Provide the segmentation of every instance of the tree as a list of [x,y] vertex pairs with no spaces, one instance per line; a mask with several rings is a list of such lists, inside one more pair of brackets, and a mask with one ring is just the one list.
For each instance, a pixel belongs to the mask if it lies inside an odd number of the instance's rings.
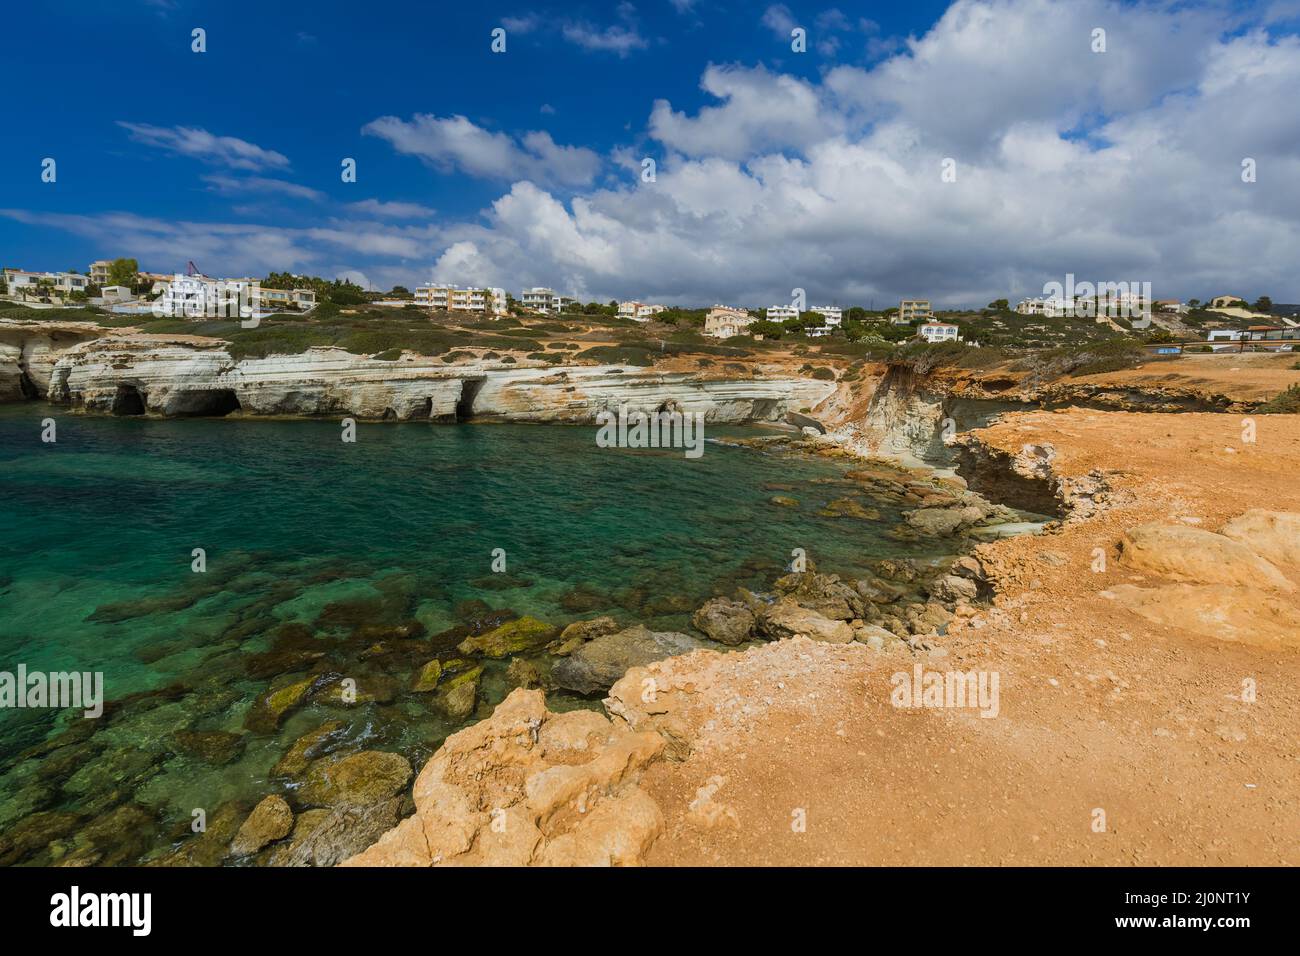
[[752,335],[762,336],[765,339],[775,340],[781,338],[786,330],[785,325],[763,319],[753,322],[749,327],[747,331]]
[[410,297],[412,294],[407,287],[400,285],[394,285],[389,295],[400,297]]
[[1257,312],[1270,313],[1273,305],[1269,296],[1259,296],[1252,309]]
[[1010,311],[1009,300],[1004,298],[995,300],[988,305],[988,309],[1000,312]]
[[122,286],[133,287],[137,279],[138,271],[138,264],[135,258],[117,258],[110,263],[108,274],[108,284]]

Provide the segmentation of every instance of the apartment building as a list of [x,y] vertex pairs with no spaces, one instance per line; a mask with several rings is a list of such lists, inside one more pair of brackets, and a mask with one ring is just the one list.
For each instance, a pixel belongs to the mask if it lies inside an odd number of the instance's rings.
[[482,312],[490,314],[503,315],[508,311],[505,289],[497,287],[471,287],[463,288],[453,285],[432,284],[424,287],[418,287],[414,292],[414,303],[431,308],[461,312]]
[[265,309],[272,310],[278,310],[284,308],[293,308],[304,311],[314,308],[316,304],[316,295],[314,291],[309,289],[294,289],[290,290],[274,289],[258,286],[256,290],[256,304]]
[[90,277],[70,272],[31,272],[19,269],[3,269],[3,277],[11,297],[20,297],[25,293],[33,296],[41,286],[45,286],[56,296],[62,297],[74,292],[86,292],[91,282]]
[[914,300],[901,300],[898,314],[893,321],[894,324],[909,324],[914,321],[931,318],[933,314],[929,300],[912,299]]
[[929,343],[933,343],[949,341],[960,341],[959,328],[955,324],[933,321],[922,323],[918,330],[918,335]]
[[666,310],[666,306],[659,304],[648,304],[633,300],[618,303],[618,317],[641,321],[647,321],[653,316]]
[[90,264],[89,275],[91,283],[97,285],[106,285],[110,280],[109,272],[111,265],[110,260],[96,260]]
[[787,320],[799,318],[799,311],[791,305],[775,305],[767,307],[765,311],[766,319],[772,322],[782,322]]
[[720,338],[726,338],[745,333],[749,326],[757,320],[745,310],[716,304],[705,316],[704,335]]

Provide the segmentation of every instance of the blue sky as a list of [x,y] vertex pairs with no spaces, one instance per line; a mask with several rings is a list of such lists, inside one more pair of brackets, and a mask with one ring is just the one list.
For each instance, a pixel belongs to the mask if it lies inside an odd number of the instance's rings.
[[[765,304],[803,286],[812,299],[857,303],[919,293],[954,305],[1031,292],[1072,270],[1082,279],[1153,281],[1160,297],[1231,293],[1300,302],[1293,262],[1300,230],[1297,12],[1294,4],[1117,4],[1091,0],[964,0],[956,4],[756,4],[671,0],[589,5],[125,2],[107,5],[58,1],[7,10],[6,31],[6,75],[22,77],[0,155],[0,263],[38,269],[85,268],[93,258],[134,255],[148,271],[180,270],[190,258],[209,274],[263,274],[271,269],[361,277],[379,287],[430,279],[520,287],[541,283],[584,296]],[[1256,182],[1242,183],[1239,164],[1249,156],[1260,168]],[[341,158],[357,159],[357,183],[340,181]],[[807,52],[791,50],[790,28],[807,30]],[[191,52],[192,28],[206,29],[207,52]],[[43,158],[57,160],[57,182],[40,181]],[[491,52],[491,30],[506,29],[506,53]],[[1096,26],[1107,29],[1108,50],[1089,49]],[[953,158],[958,181],[941,182],[937,169]],[[644,158],[656,160],[656,181],[641,179]]]

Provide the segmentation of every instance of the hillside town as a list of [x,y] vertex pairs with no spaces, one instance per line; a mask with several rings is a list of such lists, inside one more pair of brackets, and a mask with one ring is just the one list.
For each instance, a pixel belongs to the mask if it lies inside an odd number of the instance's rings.
[[1138,336],[1154,346],[1173,344],[1205,351],[1250,347],[1293,349],[1300,338],[1300,305],[1275,304],[1266,296],[1217,295],[1207,300],[1153,299],[1150,283],[1076,283],[1072,274],[1062,283],[1048,283],[1042,296],[993,301],[983,308],[935,308],[929,298],[910,297],[882,310],[826,304],[803,307],[799,301],[760,308],[717,304],[706,309],[629,299],[587,303],[549,287],[527,287],[514,294],[501,287],[476,286],[437,281],[411,289],[399,285],[384,294],[348,282],[273,272],[265,278],[207,276],[190,261],[184,271],[161,273],[140,270],[134,258],[94,260],[85,271],[33,271],[7,267],[0,271],[0,300],[38,309],[89,307],[118,315],[176,319],[241,318],[312,312],[324,294],[335,303],[497,317],[514,316],[596,315],[647,325],[694,326],[705,337],[723,340],[733,338],[879,339],[885,342],[959,343],[976,348],[991,337],[1015,345],[1016,321],[1058,320],[1094,323],[1114,333]]

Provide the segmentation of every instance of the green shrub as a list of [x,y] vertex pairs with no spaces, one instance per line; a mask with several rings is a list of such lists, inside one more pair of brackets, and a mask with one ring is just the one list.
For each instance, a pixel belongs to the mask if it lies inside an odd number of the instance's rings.
[[834,381],[836,376],[833,370],[827,367],[818,367],[812,370],[811,377],[816,380],[827,381]]
[[1275,414],[1300,414],[1300,383],[1296,383],[1267,402],[1262,404],[1255,409],[1256,413]]
[[643,346],[625,345],[597,346],[578,353],[575,358],[585,359],[602,364],[622,364],[643,367],[654,365],[654,359],[651,350]]

